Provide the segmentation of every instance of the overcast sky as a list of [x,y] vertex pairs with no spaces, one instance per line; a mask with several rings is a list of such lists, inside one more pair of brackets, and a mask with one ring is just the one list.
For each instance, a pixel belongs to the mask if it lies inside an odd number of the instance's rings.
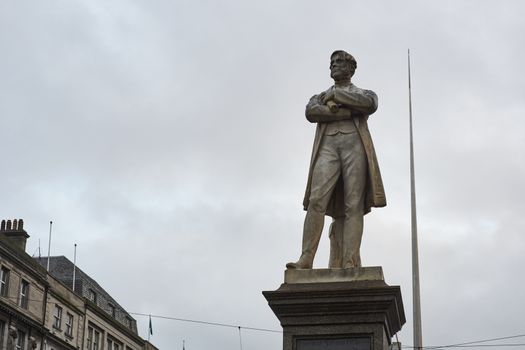
[[[403,345],[412,345],[407,66],[407,48],[411,49],[424,346],[523,334],[525,242],[524,188],[525,170],[525,80],[522,69],[525,58],[525,4],[520,1],[199,1],[5,0],[0,2],[0,125],[1,136],[0,218],[23,218],[29,235],[27,253],[47,255],[49,220],[54,222],[51,254],[73,258],[73,244],[78,243],[78,266],[100,283],[127,311],[281,330],[261,291],[277,289],[282,282],[286,263],[298,259],[304,216],[302,203],[315,127],[304,119],[304,106],[312,95],[330,87],[329,54],[336,49],[347,49],[358,61],[354,84],[377,92],[380,106],[369,122],[385,184],[388,206],[366,215],[362,254],[364,266],[382,266],[387,284],[401,286],[407,322],[398,336]],[[239,349],[238,330],[154,318],[152,342],[163,350],[180,348],[186,339],[186,350]],[[246,331],[242,334],[243,350],[280,349],[282,344],[281,334]],[[325,233],[314,266],[327,267],[328,239]],[[147,319],[136,315],[141,336],[147,337]]]

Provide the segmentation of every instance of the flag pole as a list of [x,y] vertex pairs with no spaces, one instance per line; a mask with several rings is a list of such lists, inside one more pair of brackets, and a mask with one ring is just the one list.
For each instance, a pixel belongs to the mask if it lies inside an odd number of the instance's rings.
[[149,319],[148,334],[148,343],[150,340],[150,335],[152,335],[152,324],[151,315],[149,315]]
[[411,83],[410,60],[410,50],[408,50],[408,80],[409,102],[409,116],[410,138],[410,173],[411,195],[411,234],[412,242],[412,276],[413,298],[413,348],[417,350],[422,350],[422,335],[421,316],[420,293],[419,267],[418,250],[417,220],[416,211],[415,175],[414,164],[413,128],[412,115]]
[[50,252],[51,244],[52,226],[53,222],[51,220],[49,226],[49,231],[48,248],[47,266],[46,270],[49,272],[50,266]]
[[77,245],[75,242],[74,247],[74,259],[73,266],[72,289],[74,293],[75,291],[76,273],[76,267],[77,249]]

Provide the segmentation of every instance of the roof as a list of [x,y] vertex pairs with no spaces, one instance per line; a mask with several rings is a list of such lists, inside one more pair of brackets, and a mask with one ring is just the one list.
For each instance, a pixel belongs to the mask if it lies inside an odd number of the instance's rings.
[[[115,319],[127,327],[127,319],[131,320],[131,331],[135,334],[137,334],[136,320],[121,306],[117,302],[109,293],[92,278],[79,268],[74,265],[71,261],[64,256],[51,256],[49,259],[49,273],[70,288],[73,286],[73,270],[75,267],[75,293],[84,297],[90,300],[90,291],[96,292],[96,300],[94,303],[108,314],[112,312],[110,305],[115,308]],[[42,266],[47,267],[47,263],[48,257],[34,258]]]

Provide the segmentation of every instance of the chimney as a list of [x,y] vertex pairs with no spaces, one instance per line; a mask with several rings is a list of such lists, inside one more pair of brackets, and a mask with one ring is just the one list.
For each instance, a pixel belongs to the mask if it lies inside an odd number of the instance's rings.
[[27,238],[29,238],[29,236],[23,228],[23,219],[14,219],[13,221],[9,220],[2,220],[0,226],[0,235],[7,237],[15,246],[24,251],[25,251]]

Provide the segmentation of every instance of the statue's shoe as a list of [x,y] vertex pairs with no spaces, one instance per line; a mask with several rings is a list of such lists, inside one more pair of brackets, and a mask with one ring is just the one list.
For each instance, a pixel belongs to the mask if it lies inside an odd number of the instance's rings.
[[301,258],[299,261],[295,262],[290,262],[286,264],[286,268],[289,269],[311,269],[313,264],[305,261],[301,261]]

